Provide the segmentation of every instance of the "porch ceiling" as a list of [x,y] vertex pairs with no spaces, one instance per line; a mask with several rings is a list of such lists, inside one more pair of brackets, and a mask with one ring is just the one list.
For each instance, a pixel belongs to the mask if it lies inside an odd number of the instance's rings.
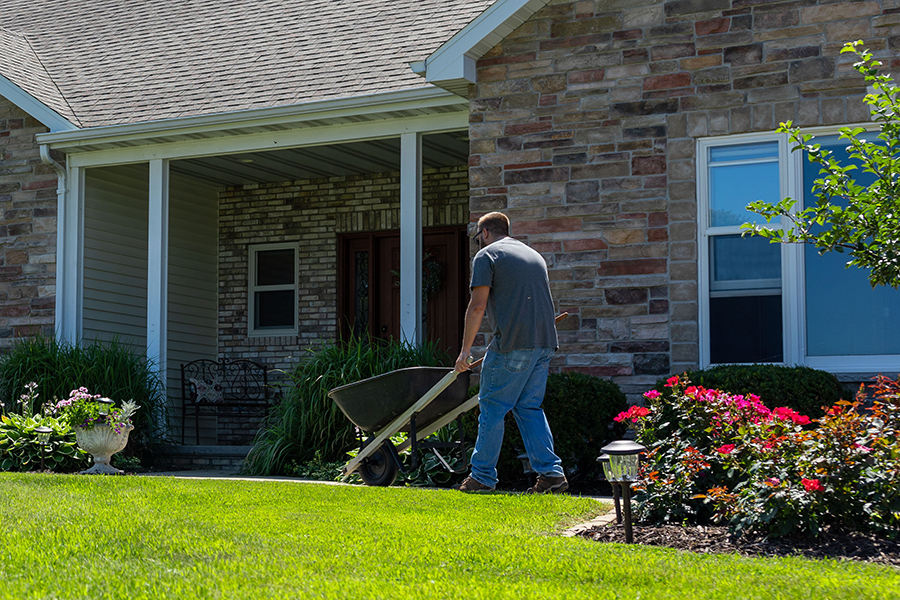
[[[173,161],[170,165],[171,170],[219,187],[364,174],[396,171],[400,171],[400,142],[398,137],[366,141],[257,152],[250,152]],[[426,135],[422,139],[423,167],[428,168],[463,165],[468,161],[468,132],[460,131]]]

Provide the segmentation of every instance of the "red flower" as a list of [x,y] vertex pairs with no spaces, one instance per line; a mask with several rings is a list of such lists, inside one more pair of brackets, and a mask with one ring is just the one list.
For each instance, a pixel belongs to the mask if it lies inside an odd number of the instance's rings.
[[815,479],[801,479],[801,483],[807,492],[811,493],[814,492],[824,492],[825,488],[819,480]]
[[726,444],[717,449],[717,452],[722,453],[720,454],[728,455],[732,453],[735,449],[735,445],[733,444]]
[[614,419],[615,422],[622,422],[628,420],[636,423],[639,419],[647,416],[650,414],[650,410],[644,407],[636,405],[632,405],[627,411],[620,412]]
[[665,387],[673,387],[679,384],[679,377],[677,376],[671,376],[667,381],[665,385]]
[[777,407],[772,412],[777,419],[785,421],[790,421],[797,425],[805,425],[810,423],[810,419],[806,416],[802,415],[791,409],[786,407]]

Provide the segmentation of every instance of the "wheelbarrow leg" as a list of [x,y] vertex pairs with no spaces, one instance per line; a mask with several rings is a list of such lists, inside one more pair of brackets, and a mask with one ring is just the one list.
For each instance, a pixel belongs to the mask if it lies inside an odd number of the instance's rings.
[[410,471],[414,471],[418,466],[418,451],[416,441],[416,418],[418,413],[414,413],[410,416],[409,435],[409,439],[413,441],[411,447],[410,467]]

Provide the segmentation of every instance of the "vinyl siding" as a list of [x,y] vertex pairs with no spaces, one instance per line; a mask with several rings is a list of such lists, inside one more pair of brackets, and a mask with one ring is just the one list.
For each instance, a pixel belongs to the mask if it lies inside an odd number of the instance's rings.
[[85,174],[84,298],[83,337],[87,340],[106,340],[117,337],[121,342],[134,345],[136,350],[143,353],[146,347],[147,299],[147,260],[148,172],[147,165],[128,165],[113,167],[88,169]]

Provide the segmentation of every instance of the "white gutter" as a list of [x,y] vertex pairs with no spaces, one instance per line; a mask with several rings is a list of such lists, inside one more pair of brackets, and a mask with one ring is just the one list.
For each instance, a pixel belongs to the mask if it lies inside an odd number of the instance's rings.
[[[56,254],[57,258],[55,286],[55,298],[66,297],[60,295],[65,286],[64,281],[65,270],[62,266],[59,258],[65,247],[67,196],[67,177],[66,168],[50,156],[49,147],[43,143],[40,147],[40,156],[43,163],[49,166],[56,172],[58,181],[57,190],[57,249]],[[61,307],[57,304],[55,308],[55,322],[56,338],[61,341],[64,334],[62,319]]]
[[38,142],[71,151],[79,147],[98,143],[123,142],[137,142],[162,135],[168,136],[193,134],[245,127],[260,127],[323,119],[360,116],[368,114],[376,115],[393,111],[451,106],[467,106],[467,102],[456,95],[434,86],[416,89],[312,102],[296,105],[247,110],[129,124],[105,126],[71,131],[37,134]]

